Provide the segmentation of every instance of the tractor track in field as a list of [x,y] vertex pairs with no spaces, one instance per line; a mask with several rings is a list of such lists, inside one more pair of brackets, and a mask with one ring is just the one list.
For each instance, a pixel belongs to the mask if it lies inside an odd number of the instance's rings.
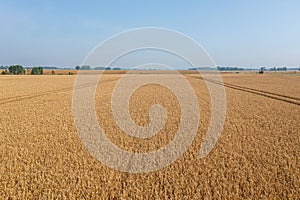
[[[188,77],[204,80],[220,85],[224,85],[225,87],[249,93],[266,97],[272,99],[300,106],[300,98],[275,93],[267,91],[241,86],[228,83],[224,82],[223,83],[208,79],[204,79],[203,77],[197,77],[190,75],[184,75]],[[52,94],[71,91],[74,90],[74,86],[70,87],[68,87],[56,90],[46,91],[41,93],[35,94],[27,94],[23,95],[15,96],[11,98],[1,99],[0,101],[0,105],[4,105],[10,103],[17,102],[25,100]],[[89,87],[95,85],[93,84],[87,84],[81,86],[75,89],[79,89]],[[102,81],[103,83],[107,82],[116,81],[118,78],[110,80]]]
[[272,99],[277,100],[295,105],[300,106],[300,98],[275,93],[262,90],[241,86],[236,85],[228,83],[215,81],[214,80],[206,79],[202,78],[204,77],[198,77],[187,75],[189,77],[199,79],[220,85],[225,85],[223,86],[229,88],[234,89],[240,91],[249,93],[266,97]]
[[[9,103],[18,102],[25,100],[26,100],[34,98],[41,97],[47,95],[55,94],[57,93],[73,91],[73,90],[85,88],[90,87],[95,85],[93,84],[85,84],[75,88],[73,87],[75,86],[63,88],[56,90],[51,90],[35,94],[30,94],[15,96],[11,98],[1,99],[0,101],[0,105],[4,105]],[[109,82],[117,80],[118,78],[110,80],[104,81],[101,82]]]

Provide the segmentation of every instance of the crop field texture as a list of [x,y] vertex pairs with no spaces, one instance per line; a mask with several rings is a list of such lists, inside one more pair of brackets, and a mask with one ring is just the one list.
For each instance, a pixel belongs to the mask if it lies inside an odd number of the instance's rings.
[[[200,123],[197,134],[190,148],[176,161],[160,170],[147,173],[126,173],[109,168],[93,157],[81,142],[75,127],[72,112],[72,95],[75,76],[65,75],[42,75],[38,76],[22,75],[0,75],[0,199],[106,199],[201,199],[205,198],[228,199],[300,199],[300,76],[290,76],[283,74],[267,74],[259,75],[254,73],[222,74],[227,98],[227,112],[223,131],[214,149],[204,158],[199,158],[199,151],[208,129],[211,111],[210,96],[204,80],[198,74],[186,73],[184,75],[193,88],[198,99],[200,110]],[[168,144],[175,136],[180,120],[180,108],[174,94],[166,88],[156,84],[150,84],[140,87],[131,97],[129,111],[136,124],[143,126],[149,123],[148,111],[152,104],[158,103],[166,108],[168,116],[164,128],[156,135],[149,139],[139,139],[128,135],[120,130],[114,120],[111,108],[111,97],[115,85],[122,75],[115,72],[111,74],[104,74],[97,89],[95,106],[99,123],[110,140],[123,149],[134,152],[147,152],[156,150]],[[155,76],[155,74],[138,74],[135,76]]]

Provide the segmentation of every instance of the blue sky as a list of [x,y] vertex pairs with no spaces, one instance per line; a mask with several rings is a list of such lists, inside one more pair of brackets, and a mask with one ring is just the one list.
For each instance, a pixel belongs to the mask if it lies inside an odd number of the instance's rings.
[[259,0],[245,1],[240,0],[208,1],[133,1],[60,1],[56,0],[48,1],[29,1],[0,0],[0,65],[21,64],[25,66],[41,65],[65,67],[72,67],[81,63],[87,54],[99,43],[110,36],[129,29],[141,27],[162,27],[176,30],[185,33],[200,43],[209,53],[217,65],[253,67],[260,66],[298,66],[300,62],[300,1]]

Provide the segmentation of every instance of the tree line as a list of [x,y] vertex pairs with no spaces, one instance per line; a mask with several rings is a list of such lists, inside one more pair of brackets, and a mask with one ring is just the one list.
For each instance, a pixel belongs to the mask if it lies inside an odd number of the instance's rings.
[[[23,66],[19,65],[11,65],[11,66],[3,68],[3,66],[1,66],[1,69],[6,69],[2,71],[2,74],[12,74],[17,75],[26,74],[26,73],[28,69],[25,69]],[[42,67],[33,67],[32,69],[31,67],[30,74],[35,75],[40,75],[44,74],[44,71]]]
[[[1,74],[6,75],[10,74],[17,75],[25,74],[38,75],[43,75],[44,73],[44,69],[58,69],[57,67],[38,67],[26,68],[21,65],[12,65],[10,66],[0,66],[0,69],[4,71],[1,72]],[[98,67],[92,68],[88,65],[78,66],[78,64],[75,68],[75,70],[93,70],[91,69],[98,70],[121,70],[121,68],[117,67],[112,68],[110,67]],[[53,70],[51,72],[52,75],[55,75],[55,71]],[[70,72],[69,71],[69,75],[71,75],[74,73]]]
[[[94,67],[96,68],[92,68],[95,70],[121,70],[121,68],[119,67],[113,67],[115,68],[107,67]],[[75,70],[91,70],[93,69],[88,65],[85,65],[81,66],[77,65],[75,68]]]

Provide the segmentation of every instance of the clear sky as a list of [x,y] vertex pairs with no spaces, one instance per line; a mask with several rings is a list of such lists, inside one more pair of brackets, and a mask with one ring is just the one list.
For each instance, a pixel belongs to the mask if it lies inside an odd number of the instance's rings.
[[0,65],[21,64],[25,66],[41,65],[65,67],[72,67],[81,63],[90,50],[100,42],[112,35],[129,29],[141,27],[162,27],[177,30],[190,36],[200,43],[209,53],[218,66],[242,66],[246,67],[267,66],[298,66],[300,62],[300,0],[248,0],[182,1],[152,0],[147,1],[136,0],[124,1],[97,1],[29,0],[25,1],[7,0],[0,0]]

